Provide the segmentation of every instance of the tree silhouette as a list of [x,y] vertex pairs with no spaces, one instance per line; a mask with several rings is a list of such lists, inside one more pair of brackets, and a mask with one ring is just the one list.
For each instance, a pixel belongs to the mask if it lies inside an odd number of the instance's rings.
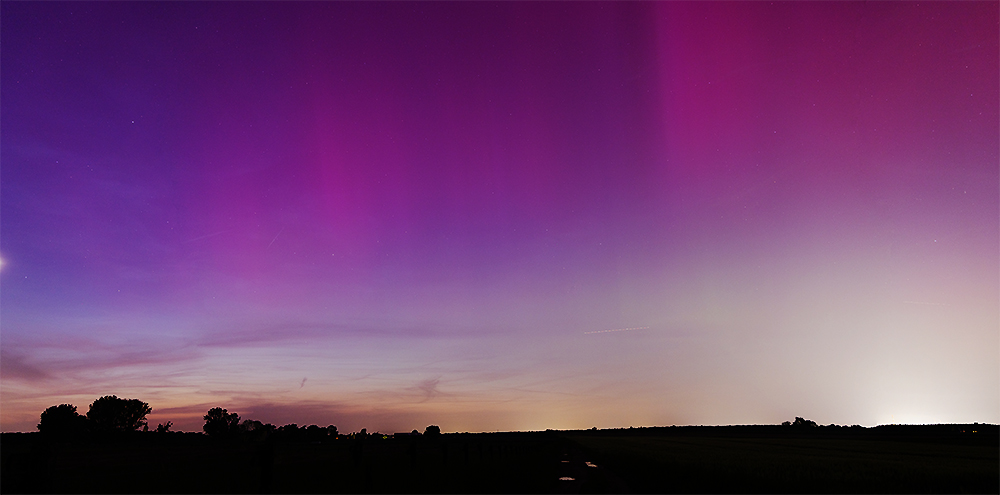
[[268,425],[256,420],[248,420],[250,419],[242,421],[239,426],[239,431],[245,440],[260,442],[268,438],[273,430],[273,426],[268,424]]
[[90,405],[87,417],[94,428],[100,432],[127,431],[134,431],[147,425],[145,418],[152,410],[148,404],[137,399],[122,399],[113,395],[99,398]]
[[428,425],[425,430],[424,435],[438,435],[440,434],[440,430],[439,426],[433,425]]
[[814,427],[818,426],[815,421],[803,419],[802,417],[796,417],[794,422],[790,426],[803,427]]
[[215,437],[225,437],[239,432],[240,419],[238,413],[230,413],[225,409],[217,407],[209,410],[203,418],[206,422],[202,429],[209,435]]
[[239,428],[241,432],[246,433],[252,433],[256,431],[264,429],[264,425],[262,422],[255,420],[248,420],[250,419],[242,421]]
[[158,433],[168,433],[172,425],[172,421],[168,421],[164,424],[158,424],[155,431]]
[[87,418],[77,413],[77,407],[70,404],[59,404],[61,405],[52,406],[43,411],[40,416],[40,422],[37,426],[38,430],[46,435],[67,436],[81,433],[87,429]]
[[327,433],[326,428],[321,428],[317,425],[310,425],[307,427],[303,428],[303,432],[306,439],[311,442],[317,442],[321,441],[326,437]]

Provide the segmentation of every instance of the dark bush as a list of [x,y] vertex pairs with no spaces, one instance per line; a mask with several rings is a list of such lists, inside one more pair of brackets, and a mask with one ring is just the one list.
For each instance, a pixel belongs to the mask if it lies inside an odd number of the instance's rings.
[[93,429],[99,432],[118,432],[135,431],[147,425],[145,417],[152,411],[148,404],[137,399],[122,399],[113,395],[101,397],[93,402],[90,406],[87,416]]
[[59,404],[61,405],[51,406],[41,413],[40,422],[37,426],[38,430],[44,434],[59,437],[66,437],[80,434],[86,431],[88,426],[88,421],[86,417],[77,413],[77,407],[70,404]]
[[210,436],[219,438],[231,436],[239,433],[240,419],[238,413],[230,413],[225,409],[217,407],[209,410],[203,418],[206,421],[203,427],[204,432]]

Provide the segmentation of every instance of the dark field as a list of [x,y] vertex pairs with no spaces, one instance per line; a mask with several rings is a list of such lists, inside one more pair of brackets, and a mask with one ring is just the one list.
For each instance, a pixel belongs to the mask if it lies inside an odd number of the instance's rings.
[[1000,487],[1000,441],[994,427],[991,434],[946,435],[930,431],[890,432],[826,433],[818,432],[796,435],[780,435],[781,431],[764,427],[763,431],[703,428],[699,431],[642,435],[588,435],[566,434],[597,463],[626,479],[631,491],[679,493],[702,492],[816,492],[839,493],[901,492],[912,493],[996,493]]
[[819,427],[806,429],[773,426],[645,428],[636,429],[473,434],[446,434],[434,437],[331,439],[324,442],[216,441],[196,433],[137,433],[123,438],[53,443],[36,433],[0,435],[1,470],[0,489],[3,493],[254,493],[467,492],[490,493],[794,492],[997,493],[1000,489],[1000,436],[996,425],[935,425],[864,428]]

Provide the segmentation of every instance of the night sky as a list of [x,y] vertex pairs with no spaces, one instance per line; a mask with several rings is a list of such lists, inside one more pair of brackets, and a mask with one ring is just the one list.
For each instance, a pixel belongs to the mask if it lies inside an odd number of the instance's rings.
[[33,432],[42,409],[63,402],[86,407],[103,394],[140,399],[152,405],[151,424],[173,421],[175,429],[200,431],[206,410],[218,406],[262,422],[337,425],[341,431],[408,431],[436,423],[446,432],[700,424],[774,424],[800,416],[825,424],[1000,422],[1000,4],[993,2],[410,3],[2,2],[0,38],[0,259],[0,430]]

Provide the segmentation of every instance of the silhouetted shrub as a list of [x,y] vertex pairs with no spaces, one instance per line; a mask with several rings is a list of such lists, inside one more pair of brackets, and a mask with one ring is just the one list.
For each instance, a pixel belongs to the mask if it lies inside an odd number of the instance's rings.
[[80,434],[86,431],[88,424],[87,418],[77,413],[77,407],[70,404],[61,404],[56,406],[51,406],[41,413],[40,418],[40,422],[37,426],[38,430],[44,434],[59,437],[66,437]]
[[310,425],[307,427],[303,428],[304,435],[306,440],[312,442],[320,442],[325,439],[327,434],[327,430],[316,425]]
[[246,433],[252,433],[259,430],[263,430],[264,424],[259,421],[255,420],[244,420],[240,424],[239,428],[241,432]]
[[811,420],[807,420],[800,417],[796,417],[794,422],[790,425],[797,427],[816,427],[818,426],[816,422]]
[[167,421],[167,423],[163,424],[158,424],[156,428],[156,432],[159,433],[168,433],[172,425],[172,421]]
[[259,421],[255,420],[244,420],[239,426],[239,431],[245,440],[256,442],[261,442],[267,439],[273,431],[274,429],[273,425],[268,424],[266,425]]
[[230,413],[225,409],[217,407],[209,410],[203,418],[206,422],[203,428],[204,432],[210,436],[219,438],[231,436],[239,432],[240,419],[238,413]]
[[425,430],[424,435],[437,435],[441,434],[440,427],[436,425],[429,425]]
[[87,417],[92,427],[99,432],[117,432],[134,431],[147,425],[145,418],[152,410],[148,404],[137,399],[122,399],[113,395],[99,398],[90,405]]

